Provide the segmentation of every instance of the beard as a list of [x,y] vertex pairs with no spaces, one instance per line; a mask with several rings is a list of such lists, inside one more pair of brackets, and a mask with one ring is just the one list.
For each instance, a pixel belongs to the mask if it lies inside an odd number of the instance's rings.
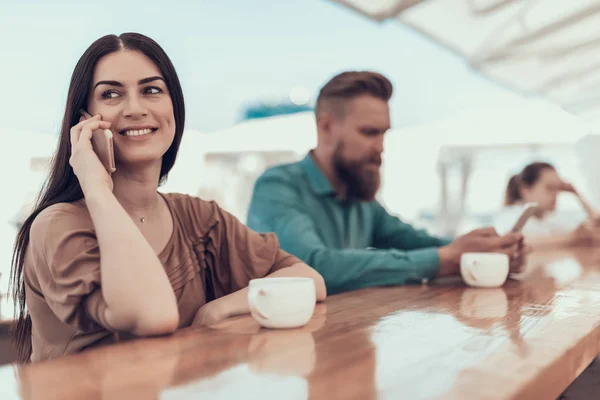
[[366,168],[370,165],[374,165],[381,166],[382,162],[381,154],[376,153],[363,160],[353,161],[346,160],[342,155],[343,143],[339,143],[334,152],[333,158],[335,170],[339,178],[343,181],[347,188],[346,196],[348,200],[373,201],[381,183],[381,178],[380,169]]

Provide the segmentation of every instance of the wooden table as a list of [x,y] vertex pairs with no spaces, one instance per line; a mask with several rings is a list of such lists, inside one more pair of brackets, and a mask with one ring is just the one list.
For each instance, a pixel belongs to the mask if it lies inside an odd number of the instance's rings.
[[204,398],[277,399],[369,399],[375,397],[397,399],[554,399],[575,379],[600,351],[600,253],[590,249],[532,254],[522,281],[509,281],[502,289],[468,289],[457,279],[421,286],[370,289],[333,296],[317,307],[314,317],[305,328],[293,330],[263,330],[249,316],[231,319],[215,327],[182,330],[172,337],[139,340],[24,367],[8,366],[0,370],[0,398],[17,398],[32,399],[157,399],[171,400]]

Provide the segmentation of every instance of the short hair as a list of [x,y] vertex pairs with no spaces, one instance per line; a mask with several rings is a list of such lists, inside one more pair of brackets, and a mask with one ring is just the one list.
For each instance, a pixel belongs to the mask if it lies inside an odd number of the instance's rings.
[[315,109],[315,113],[318,114],[325,108],[329,108],[338,115],[342,113],[346,101],[362,95],[369,95],[385,101],[389,101],[393,93],[393,86],[389,79],[379,73],[370,71],[348,71],[339,74],[330,79],[321,89],[317,98]]

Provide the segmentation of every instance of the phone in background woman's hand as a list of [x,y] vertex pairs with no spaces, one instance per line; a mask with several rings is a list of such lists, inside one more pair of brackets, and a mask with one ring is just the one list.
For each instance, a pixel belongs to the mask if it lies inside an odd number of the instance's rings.
[[538,211],[538,204],[534,202],[526,203],[523,208],[522,212],[517,220],[513,226],[510,232],[521,232],[530,217],[534,216]]

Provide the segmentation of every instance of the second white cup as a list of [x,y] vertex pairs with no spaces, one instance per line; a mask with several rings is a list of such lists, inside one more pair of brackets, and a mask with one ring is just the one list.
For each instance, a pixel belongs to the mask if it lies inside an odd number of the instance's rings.
[[268,328],[292,328],[304,326],[312,317],[316,302],[316,293],[314,281],[310,278],[282,277],[252,279],[249,284],[248,299],[251,315],[262,326]]
[[509,269],[509,259],[507,255],[502,253],[465,253],[461,256],[460,269],[463,280],[469,285],[475,287],[498,287],[503,285],[508,277]]

